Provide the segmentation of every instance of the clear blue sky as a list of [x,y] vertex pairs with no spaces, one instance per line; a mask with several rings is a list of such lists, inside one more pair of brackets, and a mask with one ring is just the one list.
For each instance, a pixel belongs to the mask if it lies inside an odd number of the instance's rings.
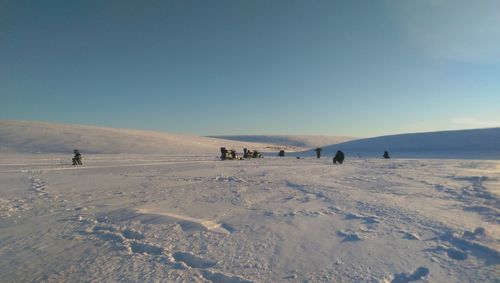
[[0,0],[0,119],[17,120],[33,120],[127,128],[134,128],[201,135],[234,134],[313,134],[367,136],[395,133],[500,126],[500,1],[423,0],[419,1],[357,1],[231,0],[83,1],[44,1]]

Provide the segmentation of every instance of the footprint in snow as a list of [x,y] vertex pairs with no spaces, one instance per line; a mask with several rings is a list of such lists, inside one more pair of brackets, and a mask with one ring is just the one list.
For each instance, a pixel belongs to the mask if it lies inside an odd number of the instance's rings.
[[363,235],[362,235],[357,232],[352,232],[340,230],[340,231],[337,232],[337,236],[345,238],[341,241],[343,242],[352,241],[360,241],[365,239]]
[[159,255],[163,254],[164,250],[162,247],[160,247],[153,245],[144,243],[136,242],[132,242],[130,245],[131,251],[135,253],[147,254],[154,255]]
[[213,272],[205,269],[214,267],[217,263],[217,262],[199,257],[191,253],[187,252],[176,252],[172,254],[173,260],[177,262],[176,266],[177,265],[184,268],[187,267],[201,269],[201,273],[204,279],[216,283],[252,283],[252,281],[245,280],[236,276],[232,276],[221,273]]
[[230,276],[220,273],[214,273],[210,271],[204,270],[203,272],[202,270],[202,275],[205,279],[215,283],[252,283],[252,281],[245,280],[235,276]]
[[448,257],[457,260],[466,260],[468,256],[467,253],[464,252],[458,249],[452,248],[450,248],[446,250],[446,252]]
[[194,255],[190,253],[184,252],[176,252],[171,256],[177,261],[183,262],[184,263],[188,266],[194,268],[208,268],[212,267],[216,265],[216,262],[201,258]]
[[392,283],[406,283],[420,280],[427,276],[429,273],[429,269],[425,267],[420,267],[411,274],[404,273],[396,274],[394,278],[391,282]]
[[141,240],[145,238],[143,234],[137,231],[129,229],[125,229],[122,233],[122,234],[125,238],[130,239]]
[[420,240],[420,236],[419,238],[418,234],[410,232],[404,231],[403,230],[404,235],[403,237],[404,239],[413,240]]
[[350,220],[357,220],[355,219],[363,220],[364,222],[364,224],[373,224],[380,223],[381,221],[377,216],[373,215],[365,215],[354,213],[347,213],[345,217],[345,219]]
[[463,251],[456,248],[446,246],[442,245],[439,245],[438,247],[431,249],[427,249],[424,251],[429,251],[437,253],[446,253],[446,254],[450,259],[459,260],[466,260],[468,257],[467,253]]

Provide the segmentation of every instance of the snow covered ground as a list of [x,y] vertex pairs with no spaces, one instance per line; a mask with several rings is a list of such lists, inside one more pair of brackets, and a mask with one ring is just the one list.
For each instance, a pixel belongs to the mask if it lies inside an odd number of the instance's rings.
[[[348,156],[381,157],[385,150],[389,151],[393,157],[406,158],[443,158],[466,159],[477,159],[496,160],[500,159],[500,128],[491,128],[447,131],[403,134],[384,136],[355,140],[336,144],[329,146],[323,148],[323,154],[334,155],[337,150],[343,150]],[[311,151],[303,153],[312,155]]]
[[266,157],[258,160],[222,161],[209,155],[178,156],[135,154],[84,155],[84,167],[69,166],[72,155],[10,153],[0,155],[0,273],[2,282],[224,282],[414,282],[498,282],[500,275],[500,161],[470,160],[348,158],[342,166],[331,164],[331,159]]

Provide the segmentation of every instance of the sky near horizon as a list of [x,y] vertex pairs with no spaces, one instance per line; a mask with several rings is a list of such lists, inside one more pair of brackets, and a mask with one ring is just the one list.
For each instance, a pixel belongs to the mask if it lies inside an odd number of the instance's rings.
[[365,136],[454,129],[500,127],[500,1],[427,0],[415,1],[382,0],[376,1],[215,0],[135,1],[46,1],[0,0],[0,120],[31,120],[151,130],[200,135],[258,134],[303,134]]

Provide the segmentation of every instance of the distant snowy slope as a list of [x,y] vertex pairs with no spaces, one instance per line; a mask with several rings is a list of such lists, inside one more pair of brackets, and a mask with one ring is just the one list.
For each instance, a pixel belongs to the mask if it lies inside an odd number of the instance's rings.
[[326,155],[332,155],[338,150],[342,150],[349,156],[370,156],[381,157],[385,149],[394,157],[455,158],[488,159],[500,159],[500,128],[488,128],[482,129],[432,132],[393,135],[370,138],[346,142],[325,147],[323,153]]
[[352,137],[334,136],[326,136],[304,135],[232,135],[228,136],[213,136],[211,137],[237,141],[252,142],[265,143],[285,146],[289,146],[305,148],[311,148],[315,147],[335,144],[353,140],[357,138]]
[[105,153],[109,154],[122,153],[132,153],[184,155],[217,155],[221,146],[234,148],[240,151],[245,147],[263,150],[274,150],[273,146],[265,144],[256,144],[216,139],[212,138],[182,135],[147,131],[106,128],[89,126],[67,125],[42,122],[20,121],[0,121],[0,152],[37,153],[71,153],[74,148],[80,149],[84,153]]

